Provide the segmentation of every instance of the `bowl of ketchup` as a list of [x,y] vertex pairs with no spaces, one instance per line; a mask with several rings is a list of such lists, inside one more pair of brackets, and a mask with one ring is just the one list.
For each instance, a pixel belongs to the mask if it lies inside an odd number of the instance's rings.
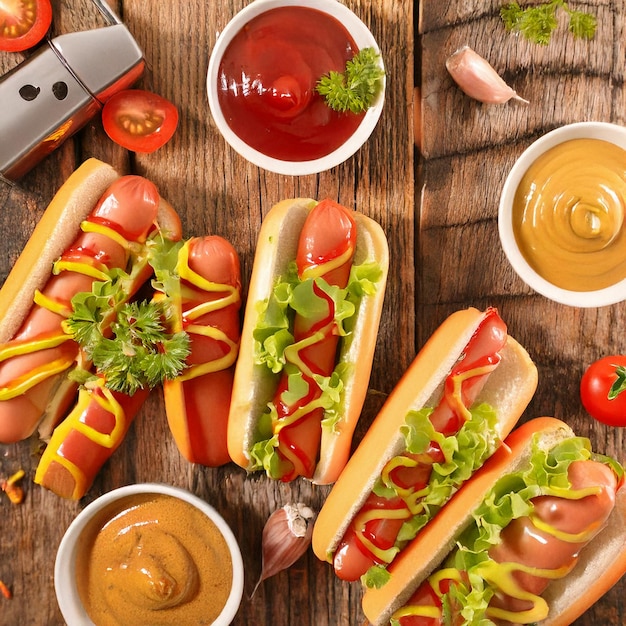
[[[208,100],[213,119],[228,144],[238,153],[252,163],[269,171],[289,175],[308,175],[328,170],[350,158],[367,140],[373,131],[381,114],[384,100],[385,79],[383,74],[375,99],[364,112],[337,111],[330,107],[316,88],[321,77],[333,72],[344,73],[347,63],[362,49],[371,48],[380,55],[376,40],[362,20],[337,0],[255,0],[232,18],[219,35],[210,58],[207,79]],[[379,55],[380,68],[384,69]]]

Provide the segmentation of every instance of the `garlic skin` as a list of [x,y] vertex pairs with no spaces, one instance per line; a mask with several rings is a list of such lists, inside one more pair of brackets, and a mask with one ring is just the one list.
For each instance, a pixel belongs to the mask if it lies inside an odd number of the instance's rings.
[[527,103],[529,102],[521,97],[502,79],[491,65],[467,45],[459,49],[447,58],[446,67],[452,78],[466,95],[485,104],[502,104],[514,99]]
[[260,584],[266,579],[291,566],[305,553],[311,542],[315,514],[313,510],[302,502],[293,504],[287,504],[273,512],[268,519],[263,530],[262,539],[262,570],[259,578],[250,597],[252,598]]

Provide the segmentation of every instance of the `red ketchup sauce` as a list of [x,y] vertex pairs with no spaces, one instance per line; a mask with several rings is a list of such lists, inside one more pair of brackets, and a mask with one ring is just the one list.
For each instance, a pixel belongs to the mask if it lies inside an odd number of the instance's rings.
[[316,9],[290,6],[272,9],[254,18],[237,33],[225,51],[218,73],[218,99],[225,118],[235,134],[253,148],[267,156],[287,161],[305,161],[323,157],[339,147],[352,135],[363,119],[364,114],[338,113],[327,106],[315,88],[319,78],[331,71],[344,72],[346,63],[358,52],[358,47],[345,28],[337,19]]

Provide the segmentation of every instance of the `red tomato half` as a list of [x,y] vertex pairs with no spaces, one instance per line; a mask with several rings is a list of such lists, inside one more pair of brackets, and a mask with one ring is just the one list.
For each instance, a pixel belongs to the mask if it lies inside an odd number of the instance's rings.
[[591,364],[582,376],[580,387],[581,399],[584,407],[591,416],[599,421],[612,426],[626,426],[626,355],[616,355],[604,357]]
[[166,99],[158,95],[147,91],[135,89],[121,91],[114,95],[105,103],[102,113],[103,126],[108,136],[116,143],[133,152],[150,153],[161,147],[174,135],[178,122],[178,112],[176,107]]
[[39,42],[46,34],[52,22],[52,10],[50,0],[3,0],[0,4],[0,50],[15,52],[27,50]]

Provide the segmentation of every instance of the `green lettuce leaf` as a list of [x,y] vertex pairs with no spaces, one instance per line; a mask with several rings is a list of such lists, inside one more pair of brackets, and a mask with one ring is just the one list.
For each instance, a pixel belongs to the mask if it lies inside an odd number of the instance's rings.
[[385,566],[381,565],[376,565],[371,567],[361,579],[362,583],[369,588],[375,588],[377,589],[382,587],[391,579],[391,575]]
[[[277,452],[279,441],[278,435],[274,433],[274,425],[278,420],[276,408],[273,403],[268,403],[267,411],[263,414],[257,426],[255,441],[250,451],[251,459],[250,471],[264,470],[272,478],[279,479],[284,473],[281,459]],[[342,369],[339,365],[330,377],[315,376],[316,382],[322,390],[322,395],[304,408],[306,412],[319,407],[323,408],[325,417],[322,421],[322,429],[333,430],[341,416],[337,410],[341,402],[343,387],[343,380],[337,371]],[[292,371],[288,376],[288,388],[283,394],[283,400],[288,404],[295,403],[308,394],[308,385],[305,381],[301,372],[293,367],[289,367]]]
[[469,585],[453,585],[446,601],[459,608],[464,618],[473,624],[493,624],[484,613],[495,591],[485,578],[494,577],[493,562],[489,561],[488,550],[499,542],[501,532],[512,520],[528,515],[532,510],[531,498],[541,495],[556,495],[560,497],[578,498],[576,492],[569,489],[570,483],[567,475],[569,466],[574,461],[591,459],[602,460],[619,471],[623,471],[616,461],[592,453],[589,440],[581,437],[572,437],[547,450],[540,447],[535,436],[529,467],[502,477],[498,480],[482,503],[473,513],[473,522],[458,539],[455,551],[449,556],[444,565],[468,573]]
[[[445,462],[433,464],[430,482],[420,495],[419,504],[421,508],[412,518],[403,524],[398,536],[398,543],[401,544],[414,538],[421,529],[428,523],[459,488],[493,453],[499,444],[499,439],[494,435],[497,417],[493,408],[484,403],[471,408],[472,417],[464,423],[456,435],[446,436],[435,430],[429,418],[433,409],[427,408],[409,413],[401,430],[405,439],[407,452],[414,454],[426,453],[433,441],[438,444],[444,454]],[[377,495],[389,498],[393,498],[399,495],[392,485],[386,485],[380,479],[373,489]]]
[[[360,304],[363,298],[374,293],[383,271],[377,263],[366,263],[352,266],[348,286],[344,289],[330,285],[322,278],[299,280],[296,264],[292,262],[285,276],[277,282],[269,299],[256,303],[258,318],[256,327],[253,332],[255,361],[257,365],[265,366],[270,374],[277,375],[285,370],[289,377],[288,389],[282,397],[286,404],[291,405],[303,397],[308,392],[296,359],[300,344],[295,342],[291,329],[296,314],[313,321],[325,318],[329,310],[327,299],[318,295],[314,288],[320,289],[333,301],[335,330],[341,337],[344,352],[352,339],[351,334]],[[330,377],[313,376],[321,391],[321,397],[315,401],[315,406],[322,406],[324,410],[323,429],[334,430],[341,419],[344,387],[345,382],[356,364],[340,361]],[[252,461],[250,470],[264,469],[271,477],[280,478],[281,464],[276,452],[278,437],[274,435],[273,425],[277,420],[276,410],[271,401],[260,421],[253,446],[250,452]]]

